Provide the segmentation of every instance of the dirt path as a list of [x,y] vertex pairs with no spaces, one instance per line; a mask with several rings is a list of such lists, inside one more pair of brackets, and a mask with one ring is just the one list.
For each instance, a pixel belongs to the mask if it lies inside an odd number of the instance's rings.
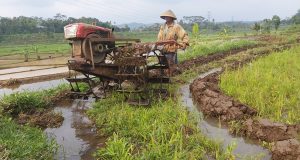
[[74,72],[69,72],[69,71],[68,67],[64,66],[60,67],[50,66],[33,66],[31,67],[24,67],[14,68],[10,69],[0,70],[0,88],[14,86],[18,86],[21,84],[25,84],[29,83],[38,82],[49,80],[64,78],[70,76],[70,74],[74,75],[76,73]]
[[22,67],[37,66],[53,66],[62,65],[66,65],[66,64],[70,58],[70,56],[58,56],[60,57],[55,57],[38,60],[31,60],[28,62],[24,62],[24,60],[19,60],[18,58],[14,57],[8,58],[0,57],[0,61],[1,63],[0,67],[1,69],[12,68]]

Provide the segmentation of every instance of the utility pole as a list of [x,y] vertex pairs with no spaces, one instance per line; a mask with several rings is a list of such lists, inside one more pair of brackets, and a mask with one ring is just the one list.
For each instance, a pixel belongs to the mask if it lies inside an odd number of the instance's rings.
[[234,16],[232,16],[231,19],[231,27],[233,30],[234,24]]
[[210,23],[211,13],[212,12],[208,11],[207,18],[208,21],[207,26],[207,36],[209,34],[210,28]]

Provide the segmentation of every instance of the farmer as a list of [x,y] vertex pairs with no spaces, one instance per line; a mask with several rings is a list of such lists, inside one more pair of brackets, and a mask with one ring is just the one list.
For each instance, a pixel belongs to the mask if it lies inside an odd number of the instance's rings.
[[172,76],[173,73],[177,67],[178,62],[177,55],[177,49],[180,48],[184,50],[189,44],[189,40],[188,35],[184,29],[179,24],[175,23],[176,18],[177,19],[175,15],[171,10],[166,10],[168,11],[163,12],[160,17],[166,21],[160,28],[160,30],[158,34],[158,41],[173,41],[177,42],[177,44],[173,44],[165,45],[164,49],[165,51],[165,55],[167,59],[167,63],[168,63],[170,69],[168,71],[169,76]]

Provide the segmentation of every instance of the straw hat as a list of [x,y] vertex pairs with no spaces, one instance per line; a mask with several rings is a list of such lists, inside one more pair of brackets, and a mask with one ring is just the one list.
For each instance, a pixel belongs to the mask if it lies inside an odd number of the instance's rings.
[[174,13],[170,10],[168,10],[164,12],[159,16],[163,19],[166,17],[170,17],[174,19],[175,21],[177,18]]

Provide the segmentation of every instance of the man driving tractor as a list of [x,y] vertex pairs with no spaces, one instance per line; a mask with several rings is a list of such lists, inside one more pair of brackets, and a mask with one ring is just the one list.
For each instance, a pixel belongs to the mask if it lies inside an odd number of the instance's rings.
[[189,44],[189,40],[187,32],[183,29],[183,27],[176,23],[174,22],[177,18],[174,13],[170,10],[166,10],[168,11],[163,12],[160,17],[166,21],[160,28],[160,30],[158,34],[158,41],[172,41],[176,42],[173,44],[169,44],[164,47],[165,51],[165,55],[167,59],[167,63],[168,63],[170,69],[168,71],[169,76],[172,76],[173,73],[177,67],[178,62],[177,55],[177,49],[179,48],[184,50]]

